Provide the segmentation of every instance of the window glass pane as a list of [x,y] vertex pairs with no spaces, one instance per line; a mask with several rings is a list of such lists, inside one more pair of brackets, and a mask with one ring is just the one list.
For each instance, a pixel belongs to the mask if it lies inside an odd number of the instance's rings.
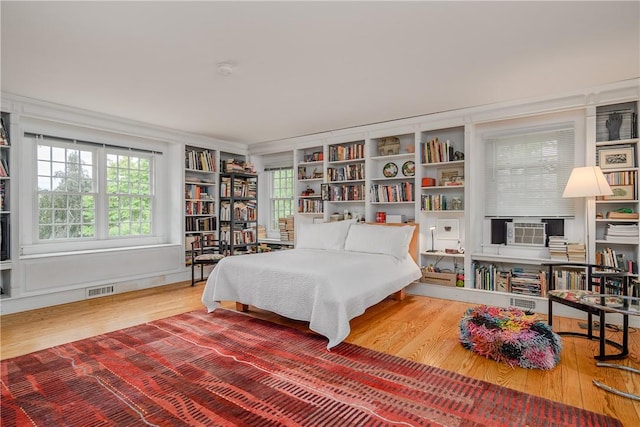
[[278,219],[293,215],[293,189],[294,185],[293,174],[293,169],[282,169],[276,170],[270,172],[270,211],[271,222],[270,226],[271,230],[278,230]]

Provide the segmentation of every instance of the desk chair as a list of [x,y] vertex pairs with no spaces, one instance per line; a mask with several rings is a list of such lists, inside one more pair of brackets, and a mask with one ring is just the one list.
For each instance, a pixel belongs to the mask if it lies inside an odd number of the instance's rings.
[[191,242],[191,286],[194,286],[196,282],[195,275],[195,269],[198,265],[200,269],[200,282],[205,280],[203,272],[205,265],[215,265],[227,255],[226,242],[219,242],[218,240],[200,239],[195,241]]
[[[613,360],[626,358],[629,353],[628,345],[629,323],[629,315],[621,314],[623,319],[622,334],[622,342],[616,342],[605,338],[605,329],[606,325],[605,318],[607,311],[586,304],[581,301],[587,295],[607,294],[627,296],[631,275],[618,268],[585,263],[550,263],[543,265],[548,266],[549,289],[547,293],[548,303],[548,323],[552,327],[553,317],[553,303],[561,304],[587,313],[587,333],[564,331],[556,332],[560,335],[576,336],[599,341],[599,354],[594,357],[598,360]],[[573,271],[572,281],[577,289],[568,289],[561,284],[563,275],[570,275]],[[594,335],[593,326],[593,316],[597,316],[599,323],[598,335]],[[606,344],[615,347],[619,352],[612,354],[606,354]]]

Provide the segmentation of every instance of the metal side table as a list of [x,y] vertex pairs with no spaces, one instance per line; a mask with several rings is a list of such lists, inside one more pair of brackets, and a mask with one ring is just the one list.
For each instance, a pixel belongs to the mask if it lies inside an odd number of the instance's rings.
[[[640,316],[640,297],[618,295],[606,294],[599,294],[595,295],[587,295],[581,298],[579,302],[601,310],[599,327],[601,336],[604,336],[606,324],[605,323],[605,313],[617,313],[623,315],[623,330],[628,332],[628,316]],[[593,380],[594,385],[607,391],[621,396],[640,401],[640,395],[625,392],[606,385],[596,380]],[[609,363],[597,362],[595,366],[619,369],[635,373],[640,373],[640,370],[627,366]],[[623,346],[625,350],[628,349],[628,333],[623,333]],[[604,344],[604,340],[601,340],[601,348]],[[602,347],[600,352],[603,353]]]

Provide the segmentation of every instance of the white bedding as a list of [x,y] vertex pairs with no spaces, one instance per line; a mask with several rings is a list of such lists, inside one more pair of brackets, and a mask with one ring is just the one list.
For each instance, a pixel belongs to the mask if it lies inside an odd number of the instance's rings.
[[421,276],[421,271],[409,255],[400,260],[390,255],[344,251],[340,250],[294,249],[268,253],[254,254],[228,257],[219,262],[208,278],[201,300],[210,312],[219,307],[221,301],[234,301],[271,311],[289,318],[309,322],[310,329],[328,338],[328,349],[345,340],[350,331],[349,321],[393,293],[400,290]]

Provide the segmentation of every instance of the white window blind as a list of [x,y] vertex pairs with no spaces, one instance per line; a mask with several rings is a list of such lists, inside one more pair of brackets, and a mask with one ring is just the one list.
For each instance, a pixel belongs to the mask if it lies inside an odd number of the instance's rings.
[[574,165],[575,133],[572,126],[565,125],[554,128],[523,129],[505,134],[484,137],[485,155],[485,216],[494,217],[565,217],[574,216],[574,199],[562,199],[562,193]]

